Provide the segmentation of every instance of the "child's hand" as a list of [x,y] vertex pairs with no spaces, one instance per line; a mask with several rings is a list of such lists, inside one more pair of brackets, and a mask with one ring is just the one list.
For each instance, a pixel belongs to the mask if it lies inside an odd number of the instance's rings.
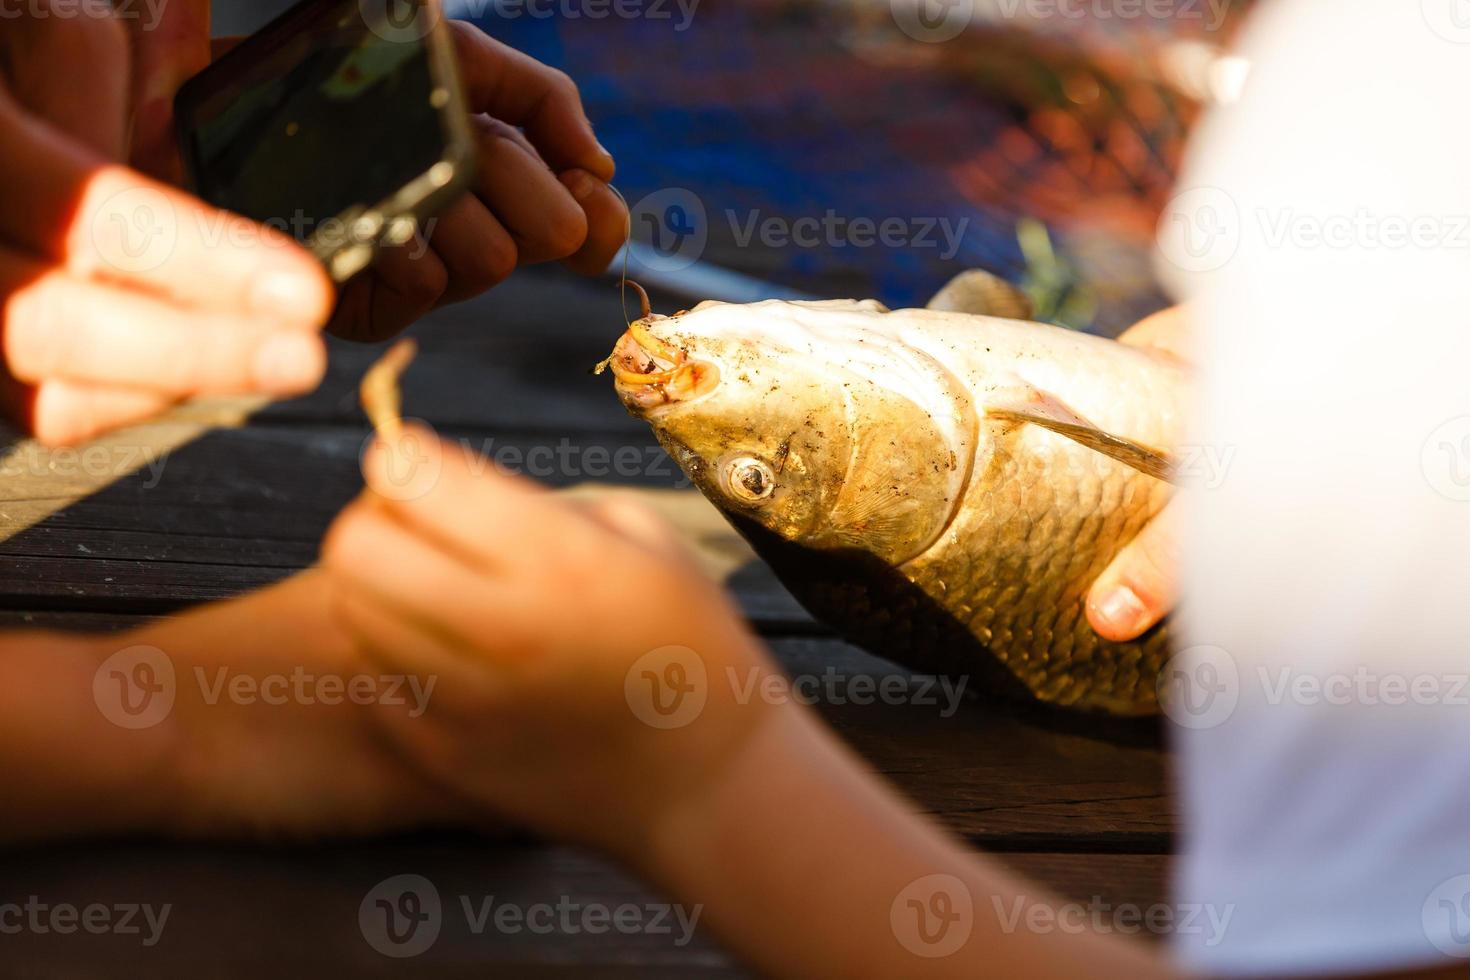
[[551,832],[632,855],[661,818],[703,791],[772,709],[760,698],[739,698],[769,670],[764,656],[720,591],[699,572],[672,532],[657,516],[628,500],[573,504],[523,480],[497,474],[492,464],[410,428],[390,451],[380,440],[363,461],[370,490],[340,516],[324,544],[323,563],[335,586],[337,614],[368,656],[393,671],[437,678],[434,700],[422,718],[389,711],[386,727],[413,760],[452,789],[482,804]]

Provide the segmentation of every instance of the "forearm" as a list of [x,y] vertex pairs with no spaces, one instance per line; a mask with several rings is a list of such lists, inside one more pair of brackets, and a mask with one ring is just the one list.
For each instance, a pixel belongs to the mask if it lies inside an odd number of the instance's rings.
[[427,711],[434,688],[408,683],[408,678],[386,677],[365,662],[334,622],[330,585],[320,573],[311,569],[270,588],[154,624],[134,638],[166,650],[175,663],[178,696],[172,714],[177,721],[179,746],[172,754],[179,799],[167,829],[184,836],[244,836],[359,835],[428,824],[466,822],[456,801],[407,767],[384,744],[374,717],[379,700],[420,699]]
[[1167,963],[1143,945],[1097,934],[1037,933],[1016,927],[1015,904],[1052,903],[1049,894],[972,853],[915,812],[875,777],[809,714],[795,709],[776,712],[709,793],[670,817],[646,871],[686,903],[703,905],[703,916],[730,945],[768,973],[779,976],[928,977],[1117,975],[1143,978],[1168,975]]
[[168,722],[129,730],[118,725],[101,709],[121,693],[118,678],[108,677],[103,664],[121,645],[111,638],[31,632],[0,635],[0,777],[6,787],[5,806],[0,815],[0,840],[134,832],[158,825],[173,805],[176,790],[171,777],[176,726]]
[[[318,573],[308,572],[255,594],[191,611],[124,634],[88,637],[32,633],[0,638],[0,775],[11,790],[0,818],[0,836],[13,838],[144,831],[182,836],[234,837],[364,834],[428,824],[469,824],[473,817],[458,801],[404,765],[384,745],[373,716],[377,703],[348,693],[369,688],[375,697],[410,697],[416,688],[366,666],[332,620],[329,584]],[[142,658],[113,654],[143,648],[152,651]]]

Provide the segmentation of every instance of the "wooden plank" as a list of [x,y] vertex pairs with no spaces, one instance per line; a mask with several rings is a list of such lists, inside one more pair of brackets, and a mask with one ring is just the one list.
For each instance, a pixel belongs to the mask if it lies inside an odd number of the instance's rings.
[[[1143,909],[1169,902],[1172,858],[1162,855],[1121,855],[1034,853],[997,853],[993,858],[1030,880],[1043,886],[1064,901],[1103,906],[1133,905]],[[1160,938],[1155,934],[1144,932],[1146,938]]]
[[1084,927],[1147,942],[1163,942],[1181,928],[1223,930],[1218,911],[1178,906],[1171,899],[1172,858],[1162,855],[1135,855],[1048,853],[997,853],[989,856],[1021,877],[1024,883],[1016,894],[975,896],[975,915],[991,917],[1003,929],[1035,929],[1041,936],[1075,931]]
[[[1166,854],[1171,846],[1178,808],[1169,786],[1158,724],[1150,721],[1120,723],[1048,709],[1023,709],[969,696],[956,704],[941,681],[918,675],[833,639],[772,639],[771,646],[788,675],[805,679],[792,689],[815,708],[878,771],[948,827],[984,849],[1014,851],[1102,851]],[[948,678],[951,693],[965,679]]]
[[[242,429],[214,429],[175,448],[165,439],[202,430],[162,423],[128,431],[98,468],[56,464],[56,454],[27,447],[24,476],[0,484],[0,557],[0,604],[12,609],[106,609],[155,613],[232,595],[275,581],[314,562],[322,535],[340,509],[362,489],[357,460],[367,437],[367,428],[253,426]],[[812,620],[762,566],[753,565],[749,550],[694,490],[677,490],[683,479],[657,446],[602,433],[555,436],[444,433],[466,452],[485,454],[504,471],[527,473],[553,486],[589,488],[610,479],[645,488],[644,498],[686,526],[690,540],[714,576],[730,579],[757,623],[812,631]],[[149,461],[131,473],[114,464],[124,459]]]
[[0,610],[0,630],[52,630],[83,633],[102,634],[117,632],[137,627],[150,621],[151,617],[121,613],[31,610]]
[[[422,355],[404,377],[405,412],[444,427],[530,432],[615,432],[647,436],[647,425],[629,416],[616,398],[610,377],[591,375],[591,368],[606,357],[626,327],[615,282],[608,278],[586,280],[554,269],[525,270],[487,295],[435,312],[409,331],[420,341]],[[274,405],[259,414],[260,421],[354,424],[361,420],[354,394],[358,378],[381,352],[382,346],[332,342],[328,377],[318,391],[304,398]],[[695,298],[655,293],[656,306],[664,313],[695,303]],[[636,299],[630,297],[632,316],[638,316]]]
[[[171,908],[155,946],[141,948],[141,936],[39,933],[30,929],[5,938],[5,963],[14,975],[109,976],[118,961],[136,963],[152,976],[253,977],[279,972],[280,966],[368,977],[554,976],[573,969],[611,976],[732,977],[746,974],[697,923],[687,943],[675,918],[672,935],[649,929],[592,933],[582,928],[586,909],[637,908],[646,923],[671,902],[602,859],[572,848],[441,835],[351,843],[267,847],[150,843],[86,843],[0,853],[7,869],[0,900],[24,902],[32,896],[50,905],[144,903]],[[1065,903],[1112,910],[1123,904],[1145,909],[1165,899],[1167,862],[1159,856],[1040,854],[998,855],[998,860],[1061,898],[1027,893],[1024,900],[1059,909]],[[382,881],[413,874],[430,883],[440,902],[439,937],[420,956],[396,960],[385,957],[369,944],[359,918],[362,905]],[[549,906],[550,932],[478,921],[487,902],[516,909]],[[981,900],[975,914],[1005,916],[1013,910]]]
[[[6,870],[0,901],[25,902],[32,894],[48,904],[141,903],[172,907],[155,946],[142,948],[140,936],[38,933],[29,929],[4,938],[5,971],[15,975],[112,976],[119,961],[134,964],[149,976],[257,977],[275,975],[288,963],[293,973],[378,977],[554,976],[574,970],[612,976],[725,977],[744,975],[698,926],[687,939],[664,898],[604,862],[567,849],[453,837],[423,837],[369,842],[266,847],[171,844],[81,844],[3,853]],[[422,954],[394,960],[370,945],[368,931],[378,936],[371,906],[366,931],[360,921],[361,906],[381,883],[405,874],[428,880],[440,901],[439,936]],[[669,933],[652,929],[591,931],[582,925],[588,909],[613,911],[625,906],[637,909],[643,923],[668,913]],[[550,929],[497,925],[493,912],[504,905],[522,911],[545,905]],[[483,921],[485,902],[491,902],[492,918]]]
[[[1133,741],[1098,738],[1094,721],[1071,721],[1051,713],[1030,712],[973,698],[951,700],[959,679],[950,679],[950,689],[832,639],[777,638],[769,644],[779,664],[792,681],[793,698],[812,705],[871,766],[947,827],[986,850],[1165,854],[1169,850],[1177,806],[1167,786],[1164,755],[1155,740],[1136,732]],[[92,613],[11,614],[0,622],[5,627],[112,630],[143,625],[145,618]],[[716,675],[715,682],[730,684],[740,697],[762,697],[748,677]]]

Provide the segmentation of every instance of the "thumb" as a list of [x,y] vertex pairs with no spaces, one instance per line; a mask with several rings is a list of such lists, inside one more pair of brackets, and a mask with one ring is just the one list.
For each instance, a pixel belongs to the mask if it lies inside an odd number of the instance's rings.
[[1097,633],[1106,639],[1119,642],[1133,640],[1153,626],[1171,610],[1177,599],[1176,567],[1177,563],[1177,508],[1169,506],[1155,517],[1115,558],[1092,586],[1086,604],[1088,619]]

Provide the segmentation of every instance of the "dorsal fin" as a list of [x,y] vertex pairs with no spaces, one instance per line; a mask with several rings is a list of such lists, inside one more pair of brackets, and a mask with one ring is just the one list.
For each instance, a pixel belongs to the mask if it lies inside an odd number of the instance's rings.
[[955,276],[929,301],[927,309],[938,311],[963,313],[1019,320],[1033,320],[1034,310],[1031,300],[1016,286],[983,269],[970,269]]
[[1039,425],[1159,480],[1176,483],[1174,461],[1167,453],[1126,438],[1103,431],[1075,412],[1053,395],[1029,386],[1022,385],[999,392],[999,397],[987,397],[986,416],[990,418]]

